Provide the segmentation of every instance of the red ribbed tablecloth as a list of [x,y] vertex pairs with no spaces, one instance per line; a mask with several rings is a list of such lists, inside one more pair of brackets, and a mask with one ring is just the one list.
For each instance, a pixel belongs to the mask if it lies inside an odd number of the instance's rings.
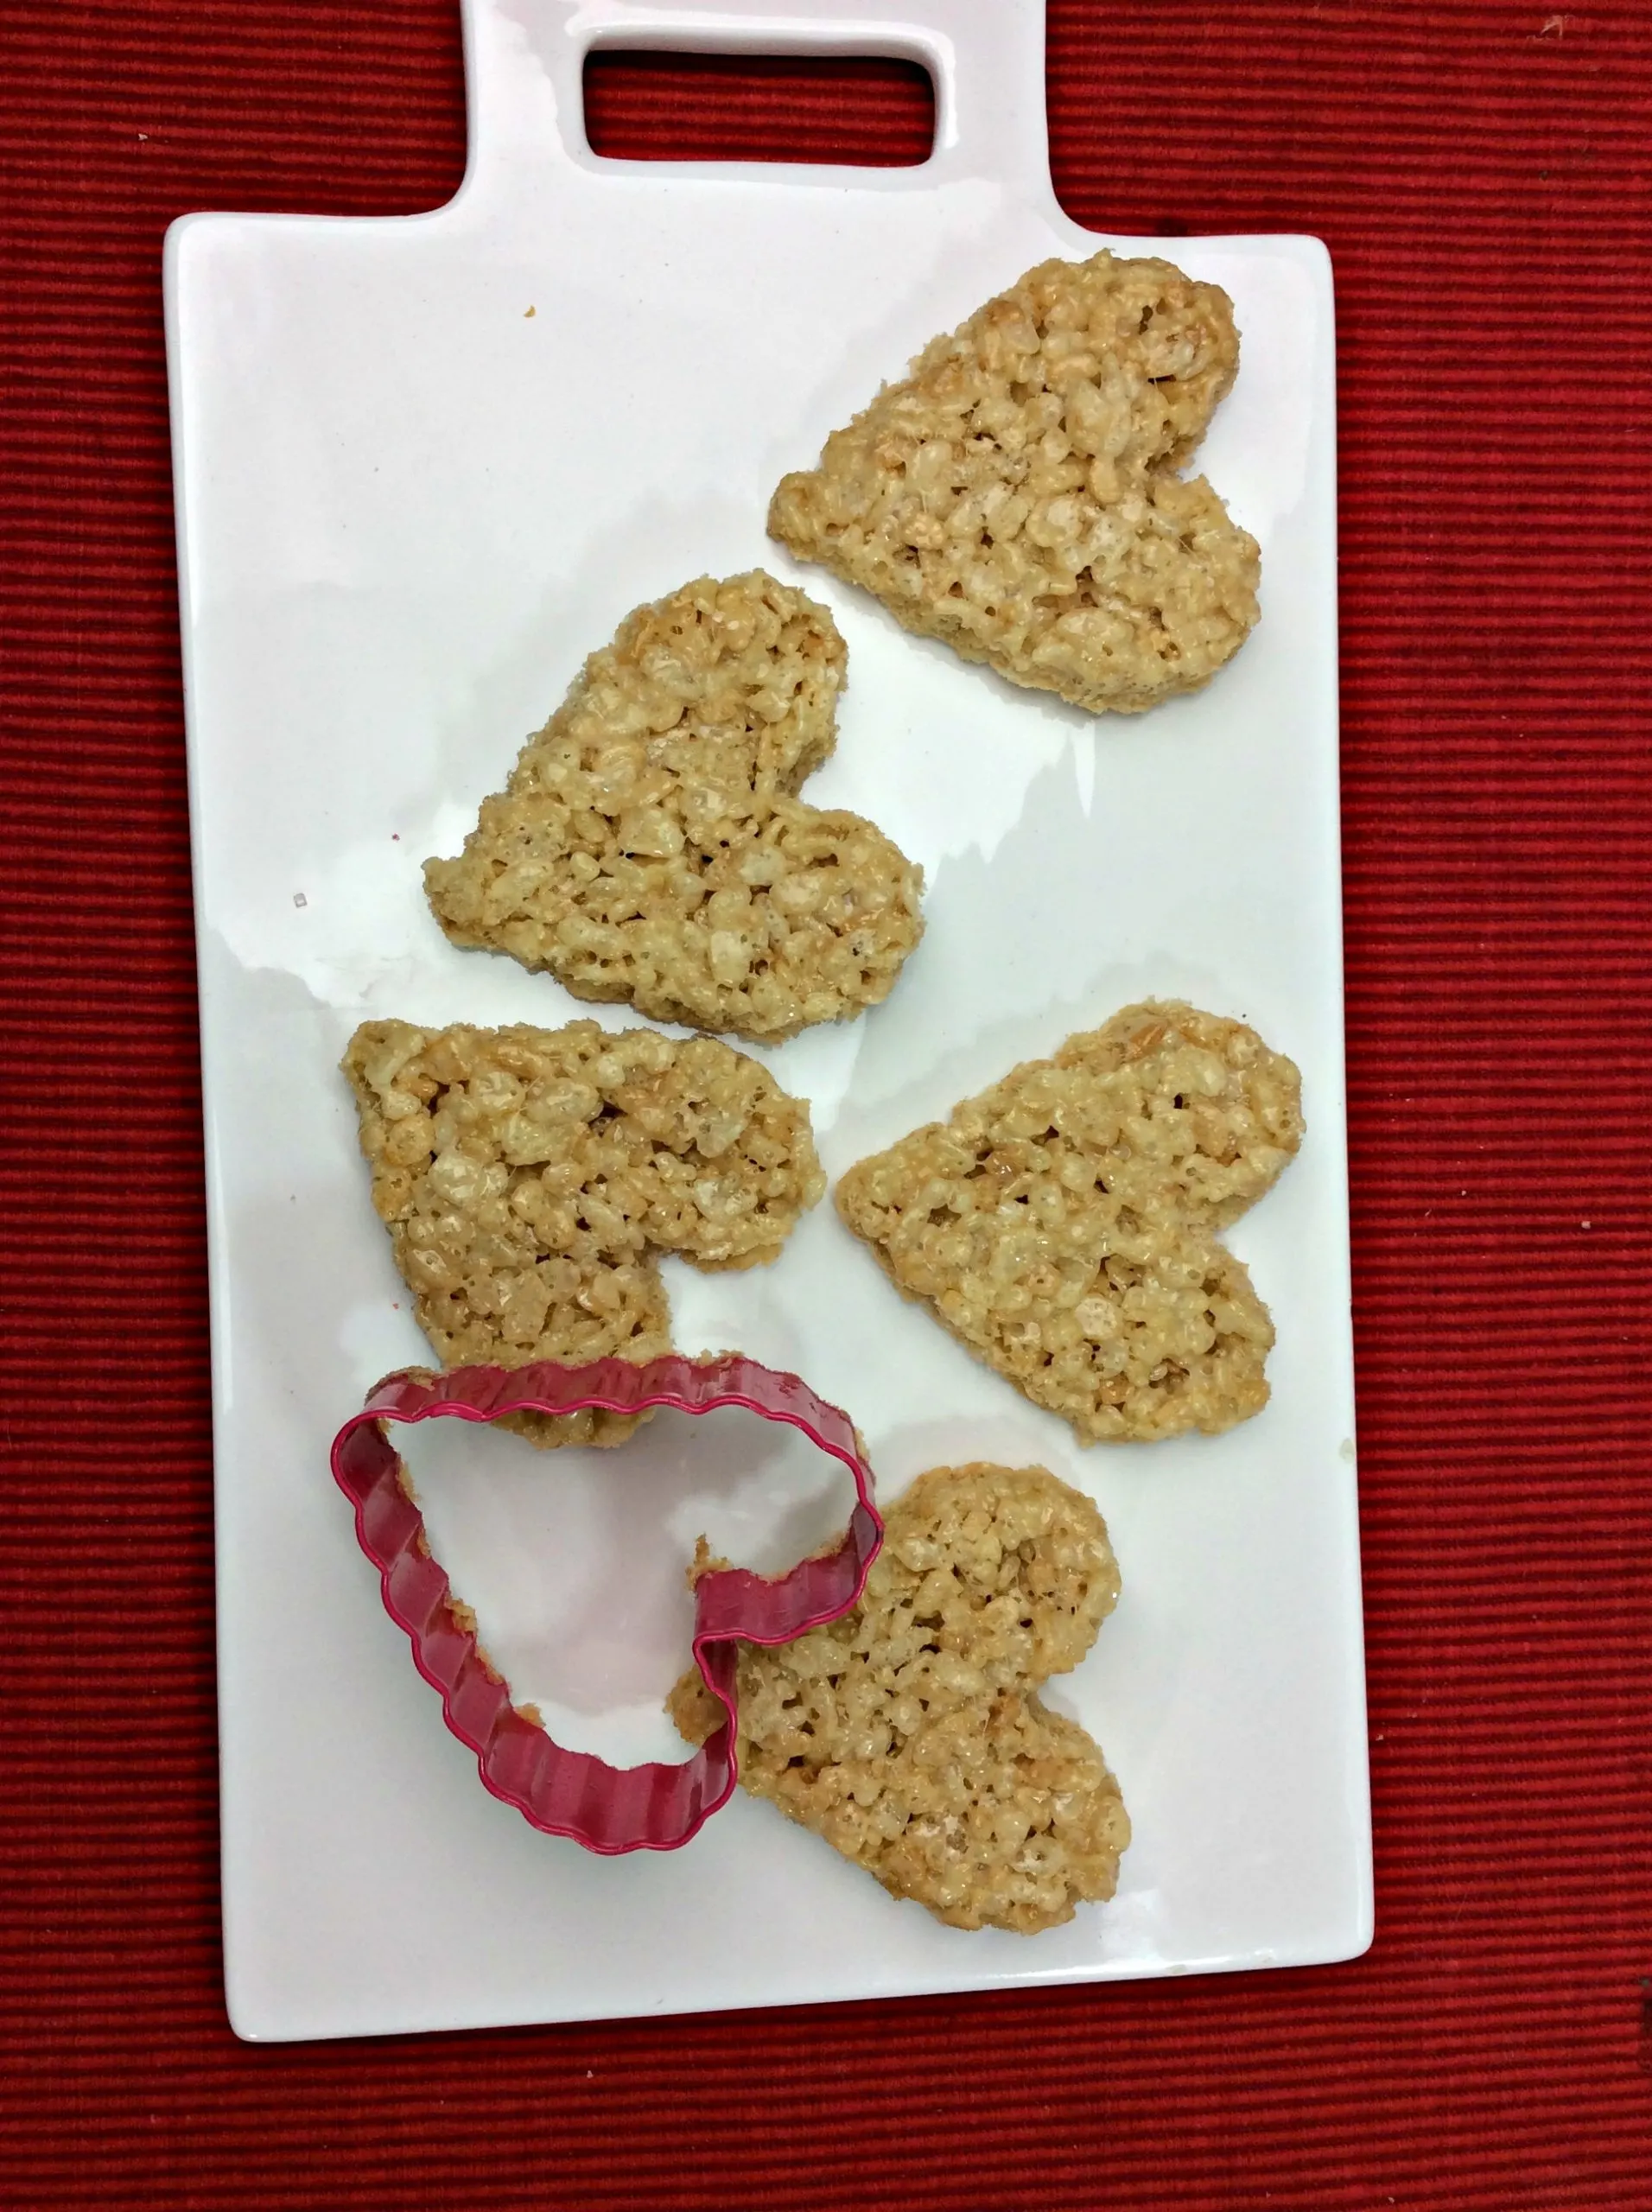
[[[201,207],[385,213],[439,204],[462,168],[461,66],[453,0],[350,6],[321,0],[10,0],[0,14],[3,582],[3,1376],[0,1822],[0,2201],[8,2206],[856,2208],[1048,2212],[1050,2208],[1635,2208],[1652,2206],[1647,1427],[1652,629],[1648,618],[1652,8],[1623,0],[1563,14],[1497,0],[1053,0],[1048,83],[1057,189],[1079,220],[1117,232],[1306,230],[1329,241],[1338,283],[1342,396],[1344,748],[1357,1302],[1379,1921],[1371,1955],[1326,1971],[385,2043],[254,2050],[230,2036],[219,1984],[206,1340],[194,972],[158,263],[166,221]],[[850,76],[613,64],[590,92],[604,149],[913,156],[923,141],[919,93],[889,64]]]

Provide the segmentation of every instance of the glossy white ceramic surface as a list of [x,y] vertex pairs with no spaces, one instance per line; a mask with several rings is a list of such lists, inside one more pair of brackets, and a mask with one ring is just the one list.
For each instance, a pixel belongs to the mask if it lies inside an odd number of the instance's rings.
[[[1354,1465],[1340,986],[1331,285],[1324,249],[1299,237],[1133,241],[1228,288],[1243,334],[1242,371],[1197,462],[1263,544],[1263,620],[1237,660],[1200,696],[1101,724],[905,635],[867,599],[791,563],[763,532],[768,493],[921,346],[1042,257],[1096,249],[1052,197],[1044,133],[1041,9],[1006,0],[816,1],[805,15],[534,0],[466,0],[473,156],[462,192],[433,216],[373,222],[198,214],[174,227],[167,263],[210,1174],[226,1980],[241,2035],[288,2039],[1331,1961],[1369,1942],[1370,1872]],[[550,980],[448,946],[423,903],[419,862],[456,849],[477,805],[625,611],[694,575],[764,563],[830,603],[850,649],[839,748],[808,796],[869,814],[926,868],[928,935],[885,1007],[761,1056],[813,1109],[829,1173],[1138,996],[1173,994],[1249,1020],[1303,1067],[1310,1135],[1299,1161],[1230,1237],[1276,1316],[1273,1404],[1227,1438],[1087,1451],[902,1302],[823,1204],[771,1269],[708,1278],[668,1265],[679,1339],[795,1368],[861,1424],[887,1497],[924,1466],[964,1457],[1044,1463],[1100,1500],[1121,1560],[1125,1596],[1088,1661],[1050,1694],[1104,1744],[1135,1823],[1117,1900],[1036,1939],[944,1929],[764,1806],[740,1798],[682,1853],[603,1862],[539,1834],[485,1792],[388,1618],[326,1465],[329,1434],[381,1372],[425,1356],[370,1202],[338,1055],[362,1017],[561,1023],[577,1009]],[[622,1758],[676,1754],[659,1704],[687,1649],[682,1566],[697,1531],[759,1566],[796,1556],[842,1515],[821,1456],[734,1415],[722,1426],[664,1420],[623,1454],[543,1456],[496,1435],[431,1438],[417,1468],[438,1545],[514,1684],[565,1738]],[[937,82],[937,149],[913,170],[657,166],[597,160],[581,133],[581,61],[593,41],[916,54]]]

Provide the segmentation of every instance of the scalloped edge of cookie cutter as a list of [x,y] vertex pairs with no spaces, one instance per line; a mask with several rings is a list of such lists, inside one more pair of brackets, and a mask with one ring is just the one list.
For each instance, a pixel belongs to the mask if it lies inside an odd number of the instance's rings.
[[[736,1354],[703,1362],[673,1354],[639,1366],[612,1357],[575,1369],[542,1362],[511,1370],[480,1365],[437,1375],[414,1368],[385,1377],[333,1440],[332,1474],[353,1506],[359,1547],[379,1571],[385,1610],[409,1637],[417,1671],[441,1693],[448,1727],[477,1756],[481,1782],[537,1828],[605,1855],[681,1847],[728,1802],[737,1783],[735,1687],[739,1642],[778,1645],[845,1614],[857,1603],[884,1538],[870,1471],[852,1421],[797,1378]],[[687,1762],[616,1768],[596,1756],[564,1748],[512,1703],[509,1688],[458,1616],[449,1579],[433,1554],[403,1463],[390,1440],[387,1425],[448,1417],[486,1424],[518,1411],[560,1414],[590,1409],[636,1414],[659,1406],[697,1415],[733,1406],[797,1428],[850,1471],[857,1498],[842,1542],[770,1580],[743,1568],[715,1568],[696,1583],[693,1658],[725,1713],[721,1724]]]

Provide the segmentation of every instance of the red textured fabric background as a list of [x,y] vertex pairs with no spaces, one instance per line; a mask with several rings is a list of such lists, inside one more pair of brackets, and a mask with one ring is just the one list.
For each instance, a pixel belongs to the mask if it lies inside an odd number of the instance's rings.
[[[1563,15],[1498,0],[1053,0],[1048,81],[1057,189],[1079,220],[1119,232],[1305,229],[1329,241],[1340,296],[1348,992],[1378,1939],[1367,1960],[1318,1972],[311,2048],[243,2048],[226,2029],[219,1986],[207,1366],[194,975],[159,277],[165,223],[191,207],[400,213],[442,201],[462,168],[461,70],[454,0],[10,0],[0,12],[0,512],[4,513],[0,908],[4,910],[0,1611],[0,2201],[9,2206],[774,2208],[1049,2212],[1051,2208],[1635,2208],[1652,2205],[1647,1430],[1652,628],[1648,624],[1652,9],[1624,0]],[[922,99],[898,68],[841,73],[611,64],[590,87],[593,135],[610,152],[921,153]]]

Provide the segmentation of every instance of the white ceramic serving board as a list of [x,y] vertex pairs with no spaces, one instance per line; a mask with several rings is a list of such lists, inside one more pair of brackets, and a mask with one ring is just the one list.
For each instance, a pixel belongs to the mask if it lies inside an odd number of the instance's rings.
[[[466,0],[472,157],[461,193],[434,215],[384,221],[196,214],[172,230],[167,270],[210,1180],[226,1968],[231,2018],[243,2037],[295,2039],[1332,1961],[1369,1941],[1370,1875],[1350,1342],[1339,922],[1332,289],[1322,246],[1288,236],[1136,241],[1229,289],[1242,333],[1242,369],[1198,461],[1263,548],[1262,621],[1236,661],[1200,696],[1102,723],[960,663],[765,538],[769,492],[922,346],[1044,257],[1096,250],[1052,196],[1043,118],[1042,9],[1024,0],[816,0],[807,15],[569,0]],[[1280,1185],[1230,1234],[1278,1323],[1268,1410],[1225,1438],[1088,1451],[900,1300],[824,1203],[769,1269],[708,1277],[667,1264],[679,1341],[795,1368],[861,1424],[887,1497],[927,1465],[972,1457],[1045,1464],[1101,1501],[1121,1562],[1125,1596],[1088,1661],[1050,1693],[1103,1743],[1135,1824],[1117,1899],[1036,1938],[944,1929],[762,1805],[739,1796],[685,1851],[605,1861],[542,1835],[485,1792],[388,1618],[327,1466],[329,1435],[383,1371],[427,1356],[373,1212],[338,1057],[361,1018],[561,1023],[585,1008],[506,960],[450,949],[423,903],[420,861],[456,849],[479,803],[626,611],[695,576],[765,564],[830,603],[850,652],[838,750],[806,795],[870,815],[927,870],[927,936],[885,1007],[760,1056],[812,1109],[829,1175],[1143,995],[1178,995],[1249,1020],[1303,1067],[1309,1138]],[[621,1454],[544,1456],[492,1433],[439,1438],[416,1465],[437,1546],[514,1685],[565,1738],[624,1758],[678,1754],[658,1706],[687,1649],[683,1562],[698,1530],[757,1565],[780,1566],[837,1524],[844,1504],[804,1446],[732,1415],[721,1426],[664,1420]],[[584,142],[581,63],[593,43],[916,55],[936,79],[938,140],[925,165],[898,171],[607,162]]]

